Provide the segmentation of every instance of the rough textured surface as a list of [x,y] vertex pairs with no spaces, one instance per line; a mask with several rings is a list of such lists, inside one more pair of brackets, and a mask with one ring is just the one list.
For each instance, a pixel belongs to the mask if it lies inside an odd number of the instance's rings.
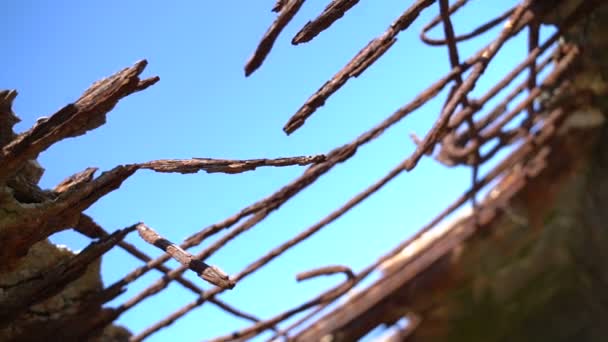
[[[473,239],[464,248],[457,261],[458,269],[447,277],[449,285],[425,293],[425,299],[413,299],[410,309],[422,313],[423,320],[408,341],[603,341],[608,334],[608,295],[605,290],[608,283],[608,225],[608,150],[608,90],[608,5],[603,5],[582,25],[567,33],[566,39],[581,45],[584,53],[578,71],[573,78],[573,89],[570,94],[558,94],[551,101],[559,101],[554,105],[571,106],[575,108],[560,128],[560,137],[552,147],[548,167],[516,196],[500,219],[492,225],[490,234]],[[563,8],[550,19],[557,22],[568,10]]]
[[[546,108],[563,108],[568,114],[556,124],[557,134],[546,149],[546,166],[539,174],[531,175],[525,185],[507,176],[490,196],[506,196],[507,200],[495,205],[497,217],[477,227],[471,220],[459,221],[439,237],[436,246],[423,251],[405,262],[393,261],[386,271],[385,277],[363,291],[363,295],[324,317],[296,338],[303,341],[322,338],[332,342],[357,340],[379,324],[391,324],[409,314],[419,319],[414,330],[392,336],[392,340],[423,341],[603,341],[607,335],[608,299],[605,289],[608,282],[608,226],[608,140],[608,4],[603,4],[587,18],[565,34],[563,42],[572,42],[581,47],[582,55],[574,72],[569,73],[558,88],[545,90],[542,101]],[[581,1],[564,2],[545,18],[546,22],[559,25]],[[416,265],[439,250],[448,251],[420,270]],[[413,253],[404,252],[406,259]],[[555,5],[549,1],[544,5]]]
[[[9,325],[0,328],[0,341],[23,340],[23,336],[32,325],[43,324],[59,320],[64,317],[79,313],[78,309],[83,300],[89,295],[100,291],[103,287],[100,274],[100,265],[101,259],[97,259],[94,263],[90,264],[79,278],[67,286],[59,293],[46,300],[32,306]],[[0,279],[0,299],[9,292],[8,289],[27,281],[35,278],[45,271],[62,262],[66,262],[76,255],[65,247],[54,245],[47,240],[43,240],[33,245],[26,257],[20,259],[16,268],[12,271],[3,273]],[[127,341],[130,334],[124,328],[112,326],[106,329],[97,339],[101,341]]]
[[85,338],[106,341],[126,341],[131,334],[123,328],[111,326],[104,329],[93,329],[96,316],[103,316],[102,301],[94,296],[103,289],[100,273],[100,256],[119,242],[129,230],[122,230],[101,238],[79,253],[74,253],[63,247],[54,245],[45,238],[54,232],[78,226],[81,211],[106,193],[118,187],[121,181],[136,170],[132,167],[120,167],[94,179],[95,168],[90,168],[67,179],[53,190],[43,190],[37,185],[44,171],[34,158],[52,144],[65,138],[80,135],[103,124],[107,113],[125,96],[144,89],[156,82],[158,78],[140,80],[139,75],[145,68],[146,62],[142,61],[94,84],[74,103],[66,106],[50,117],[39,119],[32,128],[21,134],[13,133],[13,127],[19,120],[11,108],[18,93],[13,90],[0,91],[0,192],[0,332],[0,341],[37,341],[52,336],[58,340],[75,341]]
[[[11,131],[1,132],[5,142],[0,150],[0,226],[0,257],[3,261],[0,270],[10,270],[18,259],[26,254],[32,245],[43,240],[54,232],[74,227],[78,221],[80,213],[102,196],[119,187],[121,182],[137,170],[133,167],[118,167],[101,175],[96,179],[84,178],[61,193],[57,193],[41,190],[37,185],[43,170],[34,160],[41,152],[60,140],[81,135],[104,124],[107,113],[113,109],[122,98],[146,88],[158,81],[158,77],[143,79],[139,77],[147,65],[147,61],[139,61],[131,67],[122,70],[91,85],[77,101],[64,107],[49,117],[41,119],[29,130],[18,135]],[[3,91],[4,96],[0,102],[0,118],[14,122],[11,106],[16,95],[15,91]]]
[[[608,273],[605,266],[608,261],[608,232],[604,223],[608,221],[608,215],[602,208],[608,207],[608,148],[603,142],[608,141],[608,127],[572,133],[555,148],[549,168],[523,189],[509,205],[500,219],[491,226],[488,234],[478,236],[463,246],[442,284],[426,291],[423,296],[410,297],[409,309],[421,314],[423,320],[412,336],[411,341],[498,341],[521,340],[548,341],[600,341],[602,336],[608,336],[605,318],[608,314],[608,298],[604,290],[608,280]],[[572,140],[572,137],[583,133],[585,139]]]
[[[329,303],[335,298],[330,292],[263,322],[218,300],[219,288],[205,292],[180,276],[194,260],[205,259],[242,232],[247,231],[298,192],[337,164],[350,158],[356,150],[434,96],[451,81],[458,83],[438,120],[411,157],[338,210],[256,261],[232,278],[222,277],[234,284],[345,213],[403,171],[413,169],[420,158],[439,142],[445,127],[456,128],[484,102],[474,102],[467,115],[455,115],[456,106],[468,104],[468,93],[498,49],[514,31],[530,30],[528,50],[540,52],[537,13],[547,23],[558,25],[581,18],[578,4],[603,4],[600,0],[553,1],[545,0],[523,1],[524,5],[502,16],[511,18],[498,38],[470,60],[460,63],[455,44],[456,38],[447,15],[451,9],[448,0],[441,0],[437,23],[443,22],[453,70],[413,101],[352,142],[324,156],[269,159],[229,160],[198,158],[184,160],[170,159],[118,166],[95,177],[96,168],[87,168],[47,191],[36,186],[44,170],[34,161],[38,154],[59,140],[80,135],[103,124],[109,111],[124,97],[154,84],[159,78],[139,79],[145,60],[93,84],[79,99],[48,118],[41,118],[30,130],[18,135],[11,130],[18,119],[10,108],[17,92],[0,90],[0,261],[0,340],[42,340],[49,337],[67,342],[84,340],[121,341],[129,339],[129,333],[120,327],[105,327],[134,305],[163,290],[174,279],[195,293],[196,299],[130,339],[138,341],[169,325],[207,300],[232,314],[255,322],[252,326],[217,339],[223,341],[254,337],[304,310]],[[556,69],[569,70],[570,62],[582,51],[577,72],[566,75],[552,72],[552,83],[538,83],[534,75],[520,87],[530,90],[528,98],[515,106],[528,109],[529,116],[538,94],[545,92],[538,104],[548,109],[547,119],[555,112],[563,113],[554,120],[541,120],[551,137],[532,149],[537,155],[524,157],[509,172],[475,220],[469,216],[438,235],[424,235],[414,249],[401,253],[415,260],[409,264],[396,262],[386,269],[387,276],[368,290],[388,296],[353,307],[336,333],[301,340],[354,340],[381,323],[392,323],[405,315],[418,323],[393,338],[425,341],[596,340],[608,335],[602,323],[608,312],[608,298],[602,291],[608,282],[606,263],[608,238],[604,228],[607,207],[608,131],[606,127],[608,51],[608,6],[604,6],[564,35],[563,47],[554,56]],[[212,226],[194,234],[179,247],[157,236],[141,236],[180,260],[183,265],[173,271],[162,264],[169,254],[153,259],[105,230],[81,212],[141,168],[162,172],[192,173],[197,171],[234,173],[249,171],[261,166],[283,166],[313,164],[302,176],[273,195]],[[384,35],[370,42],[336,78],[357,77],[396,41],[397,34],[410,25],[421,11],[437,1],[419,0],[396,20]],[[104,290],[99,277],[99,255],[117,244],[142,261],[151,261]],[[304,1],[277,1],[275,9],[281,12],[246,69],[249,74],[258,67],[279,33]],[[55,231],[73,228],[98,241],[76,255],[45,240]],[[103,304],[117,296],[127,285],[154,267],[166,275],[116,308],[103,308]],[[333,1],[315,21],[305,27],[311,39],[359,1]],[[346,82],[332,80],[311,98],[285,130],[292,133],[324,100]],[[348,281],[336,292],[339,297],[369,271],[354,272],[344,267],[325,267],[301,276],[344,272]],[[195,257],[185,250],[240,221],[245,216],[251,216]],[[485,136],[476,130],[473,118],[468,119],[472,131],[460,149],[477,148],[475,140]],[[477,189],[476,163],[481,161],[479,151],[469,159],[463,153],[462,163],[473,167],[473,189]],[[529,67],[533,75],[540,71],[522,62],[519,72]],[[195,271],[212,269],[201,262]],[[472,66],[472,71],[464,80],[461,73]],[[530,126],[521,124],[527,140]],[[454,2],[451,6],[461,6],[467,0]],[[530,54],[530,62],[539,56]]]
[[[388,295],[373,303],[365,300],[351,301],[340,314],[347,319],[329,335],[311,330],[297,338],[304,341],[325,336],[332,341],[352,341],[364,335],[380,322],[391,323],[410,313],[420,317],[420,322],[408,335],[395,340],[423,341],[601,341],[608,333],[604,318],[608,316],[608,298],[604,290],[608,281],[608,233],[606,229],[608,200],[608,121],[597,117],[599,108],[583,110],[584,106],[574,111],[562,125],[547,157],[547,168],[532,178],[506,202],[498,205],[498,217],[476,229],[471,221],[460,220],[439,238],[438,246],[450,251],[413,276],[408,276],[418,262],[433,255],[435,249],[425,250],[400,268],[395,260],[387,270],[386,277],[363,292],[370,298],[381,298],[383,292]],[[492,196],[498,196],[518,187],[507,177]],[[392,292],[383,291],[389,287],[395,288]],[[401,283],[400,277],[411,279]]]

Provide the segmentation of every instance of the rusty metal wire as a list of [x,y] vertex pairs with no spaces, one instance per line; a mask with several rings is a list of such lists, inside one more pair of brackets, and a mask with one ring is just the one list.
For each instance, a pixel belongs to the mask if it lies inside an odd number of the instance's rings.
[[[121,241],[118,246],[145,263],[106,288],[99,296],[106,303],[116,298],[121,291],[152,269],[162,272],[163,276],[112,310],[112,314],[101,320],[96,328],[106,325],[151,296],[161,293],[173,280],[196,295],[194,300],[133,336],[131,341],[140,341],[171,324],[193,310],[208,302],[233,315],[251,321],[252,325],[217,338],[213,341],[230,341],[251,338],[269,330],[275,333],[273,338],[290,338],[302,330],[302,326],[351,290],[422,234],[435,226],[467,201],[472,201],[475,210],[481,206],[477,198],[478,192],[499,178],[525,170],[529,173],[535,172],[540,151],[555,132],[555,123],[568,114],[561,110],[546,111],[537,104],[543,90],[555,88],[575,62],[579,52],[576,47],[557,46],[561,30],[541,42],[539,34],[540,23],[531,0],[527,0],[465,34],[457,34],[450,16],[463,8],[468,0],[459,0],[450,5],[448,0],[438,0],[439,14],[422,28],[421,41],[433,46],[446,45],[451,69],[446,74],[388,117],[350,142],[334,149],[308,167],[301,175],[271,195],[248,206],[222,221],[209,226],[190,236],[179,245],[170,244],[171,248],[201,263],[243,233],[253,228],[270,214],[339,163],[348,161],[360,147],[381,136],[386,130],[436,97],[445,88],[450,86],[449,93],[437,121],[421,140],[416,142],[416,149],[385,175],[322,219],[273,249],[230,278],[230,285],[235,284],[238,292],[238,283],[287,251],[312,236],[378,191],[397,176],[414,169],[423,156],[430,155],[446,166],[465,165],[471,168],[472,187],[417,233],[362,270],[354,271],[347,267],[322,268],[297,279],[324,274],[343,273],[348,277],[342,283],[295,307],[263,320],[236,308],[219,299],[225,289],[217,286],[207,291],[182,276],[192,265],[187,263],[172,269],[163,264],[175,255],[167,253],[152,259],[134,245]],[[383,34],[369,43],[347,64],[308,99],[283,128],[288,135],[302,126],[306,120],[352,77],[357,77],[394,45],[400,32],[409,28],[421,12],[431,7],[436,0],[419,0],[405,10]],[[525,28],[528,33],[527,57],[480,97],[472,98],[472,90],[503,45]],[[279,14],[245,68],[247,76],[260,66],[280,32],[297,13],[304,0],[276,1],[274,9]],[[333,0],[319,17],[307,23],[294,38],[294,44],[311,40],[359,2]],[[473,38],[504,22],[499,35],[476,53],[463,61],[457,44]],[[110,235],[90,218],[83,216],[75,229],[91,238],[102,238]],[[476,115],[526,70],[528,76],[482,116]],[[483,176],[479,169],[501,150],[510,147],[512,152]],[[220,237],[197,254],[185,251],[224,231]],[[429,38],[426,33],[441,23],[445,35],[441,38]],[[565,28],[589,9],[582,5],[560,29]],[[526,117],[516,129],[506,129],[524,111]],[[298,314],[303,314],[302,318],[282,328],[281,324]],[[482,148],[495,140],[499,142],[483,155]],[[551,66],[551,72],[543,79],[539,79],[540,72]],[[475,218],[481,223],[489,217],[477,214]],[[515,99],[525,91],[527,96],[515,104]],[[540,61],[540,56],[548,52],[550,56]]]
[[[467,99],[467,95],[490,61],[504,42],[516,33],[516,27],[525,25],[536,26],[529,29],[537,34],[537,26],[529,19],[518,25],[529,3],[525,3],[513,10],[509,10],[511,25],[506,26],[499,37],[467,62],[462,65],[459,61],[455,35],[449,19],[447,1],[441,0],[440,7],[452,69],[449,74],[409,104],[405,106],[378,126],[362,135],[352,143],[328,153],[328,160],[332,160],[332,156],[341,155],[334,160],[346,160],[363,144],[380,135],[383,131],[433,97],[450,81],[456,81],[449,100],[446,104],[438,122],[412,155],[379,181],[352,199],[339,209],[289,241],[247,267],[233,279],[237,282],[258,269],[290,248],[313,234],[352,208],[379,189],[403,171],[412,169],[423,154],[436,143],[449,134],[443,130],[447,125],[455,135],[459,126],[459,121],[467,124],[467,142],[477,147],[470,149],[468,154],[474,159],[464,156],[476,171],[481,161],[489,159],[479,157],[480,140],[487,141],[499,135],[501,129],[521,111],[529,107],[539,94],[540,88],[536,86],[536,72],[531,72],[526,83],[530,94],[514,109],[500,118],[486,118],[479,123],[473,121],[473,115],[486,103],[497,94],[499,89],[491,89],[489,94],[472,103]],[[327,305],[344,294],[378,267],[381,263],[397,253],[410,242],[407,241],[375,263],[351,277],[344,283],[309,301],[265,321],[259,322],[248,328],[216,339],[216,341],[225,341],[252,337],[300,312],[322,305]],[[282,202],[293,195],[301,181],[308,183],[308,175],[316,173],[315,169],[331,169],[331,162],[324,168],[315,165],[305,172],[303,176],[264,201],[254,204],[256,214],[242,225],[234,229],[212,247],[202,253],[201,257],[207,257],[244,230],[249,229],[268,214],[269,204],[277,200]],[[472,189],[463,196],[423,230],[419,234],[432,227],[439,221],[461,205],[468,199],[472,199],[480,188],[488,184],[495,178],[513,168],[514,163],[531,153],[528,142],[520,146],[512,155],[481,179],[477,180],[477,171],[474,172]],[[186,313],[222,292],[220,288],[216,288],[183,307],[133,338],[134,342],[143,339],[159,329],[167,326]],[[537,66],[535,60],[543,52],[555,43],[557,33],[538,49],[534,39],[534,33],[530,33],[530,55],[512,73],[508,74],[503,83],[509,83],[526,67],[533,71],[548,65],[548,61]],[[543,83],[543,87],[555,86],[556,81],[572,62],[575,54],[571,53],[561,61]],[[472,67],[474,69],[465,81],[461,78],[462,73]],[[496,123],[485,135],[478,133],[492,123]],[[464,109],[452,115],[458,104],[462,104]],[[500,149],[515,139],[499,143]],[[207,230],[205,238],[212,234]],[[288,329],[282,334],[290,334]]]

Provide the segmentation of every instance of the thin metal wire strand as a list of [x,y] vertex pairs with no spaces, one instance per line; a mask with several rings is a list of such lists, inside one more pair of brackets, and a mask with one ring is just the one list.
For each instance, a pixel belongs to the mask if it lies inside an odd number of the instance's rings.
[[[504,162],[500,164],[477,183],[453,205],[451,206],[435,220],[428,225],[414,237],[403,244],[394,249],[391,256],[383,258],[366,270],[357,275],[353,281],[355,284],[345,283],[341,285],[349,284],[350,288],[361,280],[360,276],[365,277],[371,272],[376,269],[378,265],[395,255],[412,241],[429,229],[433,227],[448,215],[462,205],[466,200],[471,198],[477,191],[488,184],[494,179],[507,170],[511,166],[516,163],[517,159],[508,157]],[[264,324],[278,324],[280,321],[289,318],[284,314],[269,320],[257,324],[238,333],[234,333],[230,336],[237,338],[245,337],[249,338],[251,333],[261,333],[267,325]],[[534,140],[530,138],[515,152],[511,155],[522,158],[521,151],[527,151],[528,146]],[[304,310],[319,304],[318,299],[323,297],[317,297],[317,301],[311,301],[300,306],[296,309]],[[564,68],[569,67],[576,54],[572,54],[570,58],[561,62]],[[291,310],[286,313],[293,314],[300,312]],[[228,338],[224,339],[220,338],[213,341],[220,341],[229,340]],[[560,67],[557,70],[558,73],[565,72]],[[385,179],[390,177],[395,171],[394,169]],[[331,222],[331,220],[321,220],[320,224],[326,221]],[[522,111],[525,105],[521,105]]]
[[[102,238],[110,235],[107,231],[87,215],[83,215],[78,224],[76,230],[82,234],[90,238]],[[261,320],[253,315],[252,315],[239,310],[227,303],[213,297],[209,302],[228,313],[240,318],[254,322],[258,322]],[[121,240],[118,244],[119,247],[136,258],[146,263],[152,259],[149,256],[132,244],[125,241],[126,240]],[[175,279],[178,283],[198,296],[203,293],[203,289],[202,289],[189,280],[180,276]],[[165,274],[169,273],[171,269],[163,265],[157,265],[155,269]],[[273,331],[277,328],[273,327]]]
[[[512,110],[503,116],[497,116],[492,122],[496,124],[487,129],[479,136],[479,140],[484,144],[496,138],[500,141],[477,162],[484,163],[505,147],[530,134],[531,124],[528,128],[523,126],[513,130],[512,134],[503,130],[505,126],[515,118],[520,113],[530,106],[541,93],[542,89],[544,89],[556,86],[558,80],[572,64],[575,60],[575,55],[567,55],[542,82],[541,85],[531,90],[527,96]],[[505,106],[508,103],[525,89],[527,85],[527,79],[510,94],[497,107]],[[538,123],[542,119],[535,113],[529,122],[534,123]],[[549,63],[549,57],[544,61]]]
[[[460,163],[468,164],[471,154],[475,154],[475,150],[491,141],[486,138],[477,135],[477,140],[469,144],[470,134],[470,125],[467,125],[467,129],[460,132],[455,128],[442,140],[440,153],[435,158],[440,162],[450,166]],[[487,127],[505,113],[509,104],[527,88],[528,84],[527,78],[517,86],[509,93],[483,117],[474,122],[475,130],[480,131]],[[484,101],[476,101],[474,106],[463,109],[468,112],[469,118],[477,113],[492,97],[488,97],[484,96]],[[490,159],[497,151],[493,149],[477,159],[476,163],[483,163]],[[539,71],[545,68],[553,62],[553,57],[548,55],[537,67]],[[511,73],[502,80],[512,80],[519,74]],[[503,140],[502,136],[498,135],[499,140]],[[509,138],[507,133],[504,138]]]
[[[456,44],[455,33],[450,17],[450,10],[448,0],[439,0],[440,13],[443,23],[444,31],[447,43],[450,63],[452,67],[460,64],[459,52]],[[471,114],[466,121],[470,131],[472,134],[472,146],[478,146],[474,149],[474,153],[471,167],[472,169],[472,187],[474,187],[477,181],[480,156],[478,141],[479,139],[477,131]],[[456,85],[448,98],[448,100],[458,87],[462,86],[463,82],[462,75],[458,75],[455,80]],[[477,210],[477,198],[474,194],[471,199],[471,204],[475,211]],[[461,102],[464,107],[470,106],[467,96],[463,97]]]
[[[465,203],[468,198],[482,187],[488,184],[501,174],[507,173],[510,168],[517,167],[518,162],[526,159],[541,149],[543,145],[555,134],[555,123],[564,117],[565,113],[561,109],[557,109],[549,115],[545,126],[534,135],[529,135],[521,146],[504,159],[485,176],[477,185],[478,189],[472,188],[464,194],[455,202],[447,208],[414,236],[398,246],[381,258],[378,261],[359,273],[358,276],[363,275],[374,270],[381,264],[395,256],[404,248],[423,234],[434,227],[441,221],[455,210]],[[572,51],[569,57],[564,59],[560,63],[565,66],[571,65],[579,51]]]
[[387,30],[380,36],[372,40],[362,49],[337,73],[314,93],[309,98],[291,117],[285,125],[283,129],[285,133],[290,134],[294,132],[303,125],[308,118],[320,107],[351,78],[360,76],[370,65],[374,63],[396,42],[398,34],[402,31],[407,29],[416,19],[422,11],[433,4],[435,0],[417,0],[414,4],[409,7],[395,20],[391,24]]
[[[517,161],[522,160],[538,149],[539,144],[532,143],[532,139],[521,146],[519,149],[514,152],[478,182],[478,189],[470,189],[455,202],[447,208],[427,225],[417,234],[400,245],[357,274],[356,282],[359,282],[377,269],[382,264],[395,256],[417,238],[418,238],[424,233],[436,226],[440,222],[470,199],[473,193],[478,192],[481,188],[500,176],[502,174],[508,173],[510,169],[517,167]],[[256,324],[259,325],[275,323],[275,320],[269,320]],[[551,137],[555,130],[545,135],[544,141]],[[325,293],[328,293],[337,289],[344,284],[341,284]],[[399,269],[405,268],[410,263],[404,263]],[[561,113],[556,113],[560,115],[552,115],[553,118],[562,117]],[[431,248],[434,244],[430,244],[427,248]],[[537,146],[536,149],[531,146]],[[324,320],[321,317],[319,321]]]
[[[278,324],[282,321],[298,313],[321,304],[329,303],[345,293],[376,269],[378,265],[396,254],[416,238],[433,227],[451,213],[459,207],[477,191],[504,172],[513,164],[512,158],[507,158],[505,162],[501,163],[477,183],[477,187],[471,189],[416,235],[399,246],[386,256],[380,259],[379,261],[365,269],[352,280],[342,284],[318,297],[299,306],[283,313],[271,319],[258,323],[242,332],[231,334],[231,338],[249,338],[252,333],[260,333],[272,325]],[[213,293],[209,293],[195,301],[183,307],[166,318],[153,325],[145,330],[133,340],[138,341],[146,337],[162,328],[167,326],[191,310],[199,306],[207,299],[224,290],[217,288]],[[328,224],[341,215],[340,210],[331,214],[323,220],[314,226],[316,227]],[[398,168],[393,170],[386,176],[382,179],[386,182],[393,177],[392,175],[399,172]],[[243,278],[252,272],[253,267],[248,267],[247,270],[242,272],[239,277]],[[347,212],[348,205],[345,205],[341,211]],[[370,187],[366,192],[373,192],[374,187]],[[374,185],[377,187],[383,181],[380,181]],[[364,193],[360,193],[360,197],[364,197]],[[216,341],[224,341],[221,338]],[[525,145],[519,149],[524,149]],[[401,168],[406,163],[402,163]]]
[[[484,33],[493,28],[508,18],[516,8],[511,8],[498,16],[480,25],[468,33],[453,37],[456,43],[472,39]],[[428,32],[441,22],[442,18],[440,14],[434,18],[426,25],[422,28],[420,35],[420,40],[428,45],[435,46],[446,45],[448,42],[447,37],[443,39],[436,39],[428,37]],[[449,13],[450,15],[454,13],[468,2],[468,0],[460,0],[449,8]]]
[[[329,304],[351,289],[351,288],[371,274],[378,266],[396,255],[404,248],[410,244],[426,232],[434,227],[468,200],[469,200],[472,194],[491,182],[494,179],[508,170],[516,161],[521,159],[532,151],[527,141],[508,157],[500,163],[477,183],[477,189],[471,189],[464,194],[412,237],[399,245],[391,251],[357,274],[354,279],[338,285],[313,299],[268,320],[260,322],[253,326],[245,329],[241,332],[230,334],[229,337],[217,339],[218,341],[253,337],[252,334],[256,335],[267,329],[269,326],[278,324],[282,321],[300,312],[304,311],[321,304]],[[147,328],[139,334],[133,337],[131,341],[140,341],[161,329],[168,326],[184,315],[202,304],[207,300],[223,291],[223,289],[215,288],[196,300],[184,306],[166,317],[160,321]]]
[[[161,280],[142,292],[131,300],[127,301],[121,308],[123,311],[133,306],[148,296],[162,290],[171,279],[169,278],[165,280]],[[239,234],[243,231],[250,228],[248,225],[241,225],[242,229],[235,229],[224,238],[216,243],[211,250],[213,252]],[[499,37],[498,43],[493,45],[492,44],[488,47],[496,52],[500,46],[501,38],[503,42],[508,38],[508,34],[503,33]],[[413,156],[407,160],[406,167],[413,168],[412,163],[416,163],[420,156],[415,152]],[[490,53],[487,60],[494,56]],[[517,21],[519,17],[515,16],[514,21]],[[376,134],[369,135],[371,139]],[[509,32],[509,28],[505,28],[505,31]],[[254,219],[253,223],[258,223]],[[207,257],[211,253],[206,253]],[[182,270],[178,270],[177,275]],[[310,168],[316,167],[314,166]],[[252,222],[250,218],[250,222]]]
[[[301,176],[274,194],[244,209],[240,213],[221,223],[211,226],[187,239],[181,246],[191,246],[202,241],[201,237],[208,237],[220,231],[227,226],[226,222],[230,220],[234,221],[244,215],[257,210],[258,214],[236,228],[222,240],[201,253],[197,254],[197,257],[207,257],[230,240],[268,215],[267,211],[261,209],[266,205],[271,205],[275,208],[279,206],[305,186],[309,184],[329,169],[327,165],[319,170],[318,167],[324,163],[311,167]],[[339,162],[346,160],[356,152],[357,148],[371,141],[381,135],[384,131],[421,106],[439,93],[456,74],[468,69],[470,62],[466,62],[452,70],[445,76],[419,95],[407,105],[401,108],[388,118],[375,127],[361,135],[352,142],[329,153],[327,163],[331,162],[331,167]],[[135,280],[157,263],[161,263],[169,258],[163,256],[154,260],[147,265],[131,273],[113,285],[127,284]],[[128,301],[121,310],[126,310],[148,296],[144,294],[141,298]],[[163,282],[169,282],[174,277],[171,275],[164,278]],[[181,269],[177,268],[174,275],[180,274],[185,268]],[[334,154],[338,159],[331,160]]]
[[423,139],[418,145],[414,153],[408,162],[407,169],[408,171],[412,170],[427,151],[431,151],[436,143],[445,136],[446,132],[445,128],[450,120],[454,111],[458,105],[474,87],[477,81],[484,72],[490,62],[505,42],[515,34],[515,29],[522,19],[521,24],[526,24],[531,18],[522,18],[525,11],[529,8],[531,0],[527,0],[517,7],[509,20],[514,24],[504,27],[497,38],[484,49],[481,51],[481,58],[477,59],[469,76],[456,89],[451,98],[443,109],[439,117],[433,126]]
[[[224,311],[235,316],[255,323],[260,321],[260,319],[251,314],[242,311],[223,301],[213,297],[209,302]],[[135,257],[140,260],[146,262],[150,261],[152,258],[147,255],[133,245],[124,241],[121,241],[118,246]],[[179,276],[175,280],[185,288],[193,292],[194,294],[199,295],[203,293],[203,289],[199,287],[189,280]],[[166,275],[172,270],[164,265],[158,265],[154,268]],[[272,326],[272,330],[276,330],[276,328]]]

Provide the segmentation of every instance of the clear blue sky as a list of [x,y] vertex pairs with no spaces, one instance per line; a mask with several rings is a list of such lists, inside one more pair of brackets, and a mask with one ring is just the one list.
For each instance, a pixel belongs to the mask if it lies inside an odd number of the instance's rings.
[[[363,1],[329,30],[310,43],[294,47],[289,42],[298,29],[322,10],[328,1],[308,1],[280,38],[263,66],[249,78],[244,78],[243,65],[276,15],[269,11],[275,1],[178,1],[173,3],[153,1],[56,1],[4,0],[0,23],[2,37],[0,87],[19,90],[13,110],[24,120],[16,127],[20,131],[29,128],[39,116],[47,116],[77,98],[93,82],[145,58],[150,62],[144,76],[160,75],[161,81],[146,91],[127,97],[109,114],[107,124],[85,135],[58,143],[38,158],[46,170],[40,185],[50,188],[67,176],[93,165],[103,171],[120,164],[167,158],[209,157],[235,159],[319,154],[347,142],[386,117],[449,69],[445,47],[426,47],[416,38],[422,26],[439,11],[436,5],[427,10],[383,58],[359,78],[352,80],[294,134],[288,137],[281,131],[285,122],[308,97],[374,37],[378,36],[412,2],[395,0]],[[241,284],[221,298],[265,319],[304,300],[342,279],[317,279],[299,284],[294,280],[297,272],[330,264],[345,264],[358,271],[414,232],[467,188],[470,175],[466,169],[447,169],[426,158],[412,174],[404,174],[371,199]],[[238,175],[205,174],[179,175],[140,172],[86,211],[110,232],[142,220],[175,243],[270,193],[299,175],[303,167],[266,168]],[[442,97],[386,132],[381,138],[362,148],[352,160],[339,166],[281,208],[253,230],[245,234],[208,260],[232,275],[269,250],[320,219],[381,176],[414,150],[407,133],[414,131],[422,136],[438,115]],[[153,341],[196,341],[247,325],[206,305],[149,339]],[[168,290],[123,315],[119,321],[136,333],[195,298],[175,283]],[[472,2],[456,19],[456,32],[466,32],[477,22],[503,11],[512,0],[500,4],[490,1]],[[525,55],[525,39],[515,39],[478,84],[477,95]],[[103,278],[107,285],[141,263],[118,249],[103,258]],[[51,238],[78,250],[89,242],[69,231]],[[123,301],[159,274],[152,272],[133,285]],[[155,257],[162,251],[146,246],[135,233],[127,238]],[[466,57],[480,46],[480,41],[461,45],[461,57]],[[496,36],[495,30],[483,36],[484,43]],[[188,276],[207,289],[202,280]]]

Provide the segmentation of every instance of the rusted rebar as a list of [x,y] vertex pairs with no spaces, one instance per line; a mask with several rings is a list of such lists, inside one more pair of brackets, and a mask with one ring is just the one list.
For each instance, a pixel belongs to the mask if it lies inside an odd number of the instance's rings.
[[[562,44],[540,63],[540,56],[556,46],[563,32],[588,10],[586,1],[564,21],[556,33],[541,41],[540,21],[532,0],[527,0],[463,34],[456,33],[451,16],[467,4],[469,0],[438,0],[439,14],[424,26],[420,35],[422,41],[432,46],[446,45],[450,69],[439,79],[384,119],[352,140],[323,155],[268,159],[233,160],[200,158],[184,159],[167,159],[118,166],[95,178],[96,168],[88,168],[68,178],[46,193],[40,190],[38,195],[52,210],[37,218],[42,230],[55,214],[69,215],[77,230],[104,245],[88,248],[70,262],[89,256],[94,247],[100,255],[115,244],[146,264],[136,268],[98,294],[94,301],[107,303],[151,269],[160,270],[162,276],[91,323],[91,331],[97,331],[140,303],[164,290],[174,281],[188,289],[197,297],[132,337],[132,341],[140,341],[167,326],[209,301],[229,314],[251,321],[251,325],[212,340],[220,342],[253,338],[268,330],[274,330],[274,338],[289,338],[302,331],[302,325],[332,305],[373,273],[382,265],[467,202],[472,201],[475,223],[463,237],[494,218],[498,209],[491,198],[477,200],[477,193],[499,180],[511,177],[512,187],[503,193],[505,199],[545,167],[547,145],[554,137],[559,123],[569,113],[562,108],[545,108],[536,104],[544,91],[568,85],[562,79],[576,62],[580,52],[579,47]],[[329,266],[298,274],[298,281],[321,275],[344,273],[346,280],[314,297],[263,320],[221,301],[222,293],[267,265],[344,215],[399,176],[414,169],[424,155],[433,155],[436,144],[442,148],[433,157],[448,166],[463,165],[471,168],[471,185],[467,191],[412,237],[362,269],[355,272],[346,266]],[[260,166],[309,165],[302,174],[276,191],[230,216],[191,235],[178,245],[166,240],[148,226],[140,224],[110,235],[82,211],[140,169],[162,172],[194,173],[199,171],[233,173],[252,171]],[[231,277],[204,262],[240,235],[253,228],[288,201],[341,163],[348,161],[363,146],[378,138],[388,129],[436,97],[448,87],[448,95],[436,120],[423,139],[416,139],[416,151],[406,156],[383,176],[322,218],[261,255]],[[159,78],[138,79],[147,62],[143,61],[93,85],[77,100],[18,136],[2,136],[0,155],[0,184],[8,179],[28,161],[55,142],[65,137],[79,135],[101,124],[107,112],[123,97],[154,84]],[[410,6],[378,37],[371,41],[301,106],[285,125],[284,131],[290,135],[351,78],[359,76],[397,42],[398,33],[410,27],[421,13],[433,4],[435,0],[417,0]],[[527,56],[480,97],[472,98],[470,94],[506,41],[527,29]],[[245,67],[245,74],[250,75],[263,63],[280,33],[299,11],[305,0],[277,0],[272,10],[279,13]],[[318,17],[307,23],[292,39],[293,45],[309,41],[344,15],[360,1],[356,0],[332,0]],[[66,277],[45,273],[40,281],[33,283],[31,300],[39,301],[59,290],[83,269],[60,266],[57,270],[69,270]],[[397,266],[407,280],[446,253],[448,246],[437,249],[434,242]],[[462,56],[457,44],[473,38],[505,22],[496,39],[468,58]],[[137,229],[143,239],[166,253],[154,259],[121,238],[132,229]],[[0,122],[12,127],[15,120],[5,102],[10,103],[17,93],[0,90]],[[5,324],[13,311],[22,312],[31,302],[14,302],[10,297],[0,318]],[[479,170],[500,151],[510,147],[513,151],[483,176]],[[205,291],[183,275],[189,269],[218,287]],[[527,77],[507,92],[485,114],[480,111],[525,72]],[[220,233],[224,233],[196,254],[187,250]],[[432,38],[427,35],[436,25],[442,25],[444,36]],[[163,264],[172,257],[182,264],[173,269]],[[526,118],[515,128],[509,127],[523,113]],[[548,66],[553,67],[541,81],[539,74]],[[305,316],[294,322],[286,321],[298,314]],[[53,291],[42,289],[40,284],[46,285]],[[352,294],[354,300],[363,294]]]

